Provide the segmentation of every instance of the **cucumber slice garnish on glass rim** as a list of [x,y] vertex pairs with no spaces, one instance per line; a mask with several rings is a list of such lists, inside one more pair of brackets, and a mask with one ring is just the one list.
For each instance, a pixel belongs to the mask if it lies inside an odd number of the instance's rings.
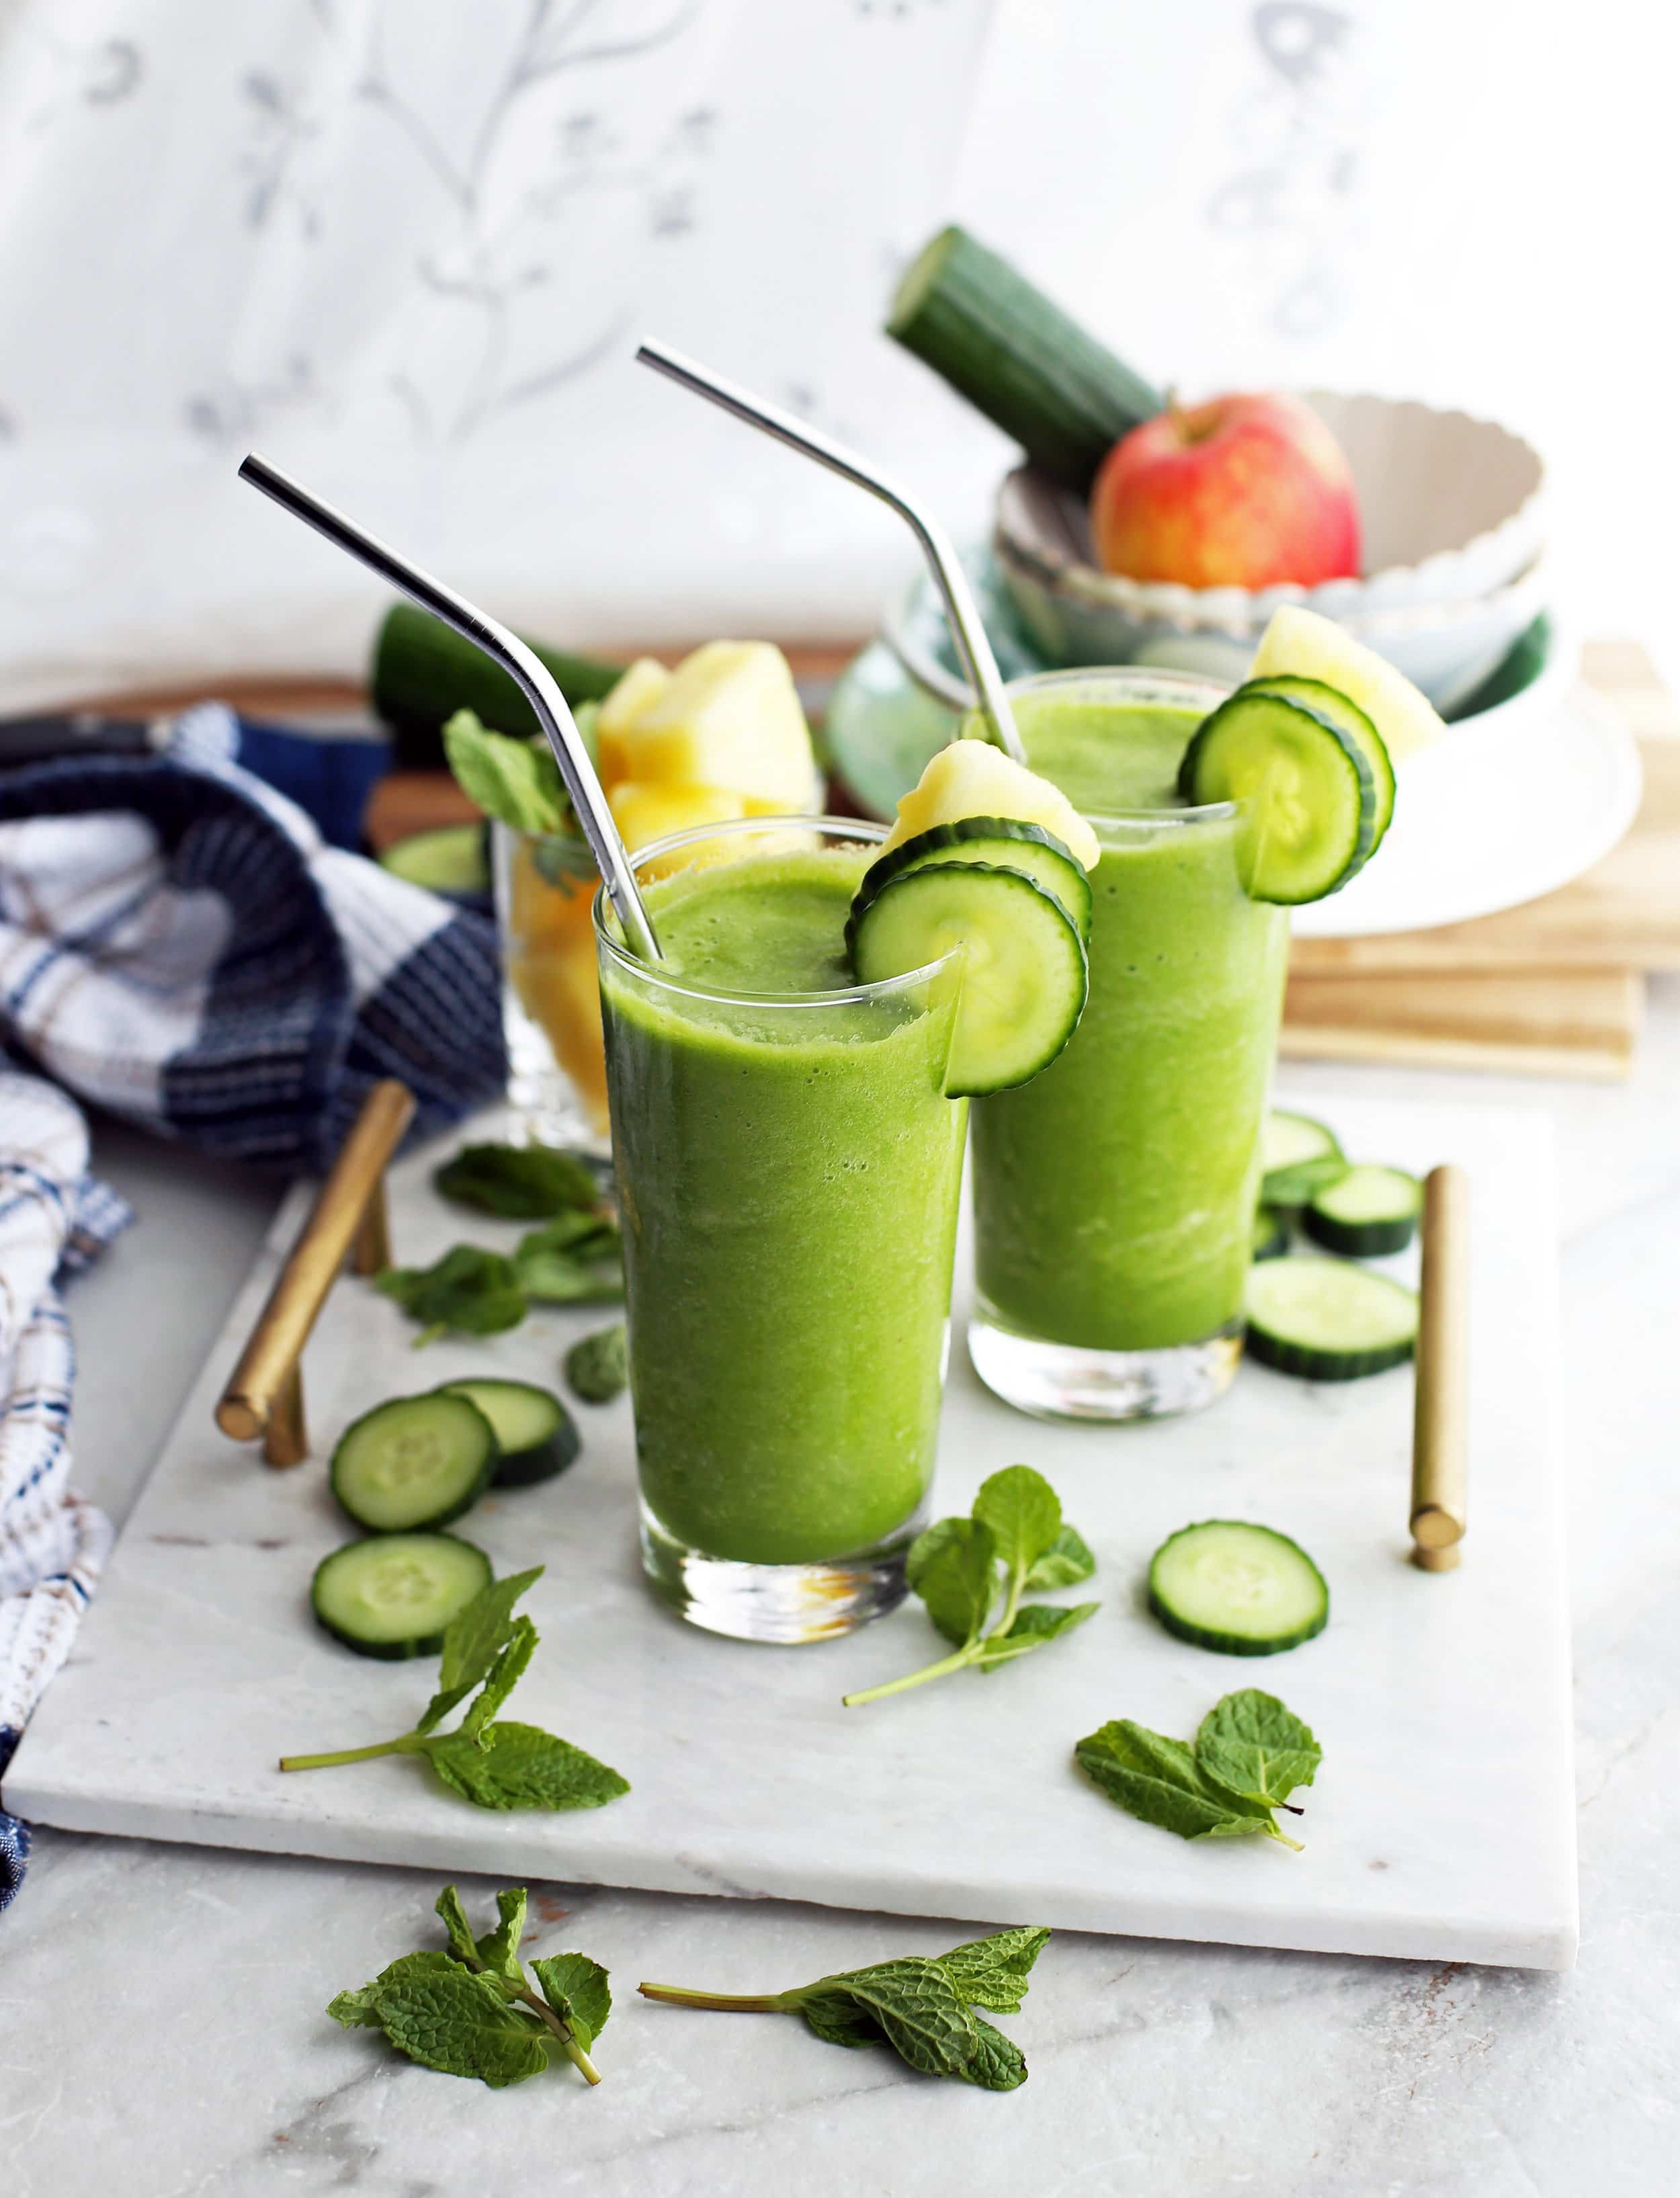
[[1422,1204],[1422,1185],[1416,1176],[1392,1166],[1363,1164],[1352,1166],[1336,1180],[1316,1190],[1305,1203],[1301,1218],[1305,1232],[1331,1252],[1357,1258],[1386,1256],[1405,1249],[1416,1234]]
[[1328,1621],[1329,1594],[1324,1579],[1309,1555],[1288,1537],[1260,1525],[1235,1521],[1211,1521],[1188,1526],[1169,1538],[1154,1553],[1148,1573],[1148,1600],[1151,1611],[1168,1631],[1195,1645],[1226,1654],[1262,1656],[1288,1650],[1317,1636]]
[[1326,712],[1260,687],[1241,686],[1202,722],[1186,750],[1180,770],[1179,793],[1195,806],[1233,801],[1242,805],[1235,849],[1240,881],[1251,898],[1292,906],[1322,899],[1346,884],[1366,861],[1375,840],[1378,802],[1375,776],[1364,744]]
[[1413,1356],[1418,1325],[1418,1300],[1414,1292],[1388,1277],[1339,1259],[1313,1255],[1292,1255],[1251,1266],[1246,1293],[1247,1347],[1252,1356],[1282,1372],[1319,1381],[1352,1380],[1395,1367]]
[[1395,800],[1395,774],[1389,753],[1371,718],[1346,695],[1322,681],[1299,675],[1282,673],[1252,678],[1246,683],[1249,690],[1276,695],[1298,702],[1334,722],[1362,747],[1371,767],[1375,801],[1372,840],[1365,860],[1377,851],[1392,820]]
[[1073,918],[1088,944],[1090,932],[1092,896],[1088,873],[1064,842],[1041,825],[1013,817],[976,816],[930,827],[881,856],[866,873],[854,901],[853,916],[891,879],[906,870],[937,863],[983,864],[1019,870],[1053,896]]
[[848,920],[846,938],[858,980],[873,984],[933,965],[960,947],[963,951],[956,1022],[945,1088],[949,1096],[980,1096],[1025,1083],[1060,1055],[1077,1026],[1089,986],[1085,945],[1074,919],[1056,898],[1020,871],[992,864],[936,862],[899,872],[866,900],[861,890]]
[[323,1560],[312,1576],[311,1605],[319,1625],[358,1654],[389,1660],[438,1653],[447,1625],[494,1577],[491,1561],[477,1546],[452,1535],[433,1532],[377,1535],[344,1545]]

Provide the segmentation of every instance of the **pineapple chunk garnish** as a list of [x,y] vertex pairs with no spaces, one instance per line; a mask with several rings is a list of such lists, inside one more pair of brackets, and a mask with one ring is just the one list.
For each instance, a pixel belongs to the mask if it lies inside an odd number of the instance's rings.
[[633,692],[609,724],[608,712],[625,682],[609,696],[599,724],[601,776],[608,787],[625,780],[651,785],[733,788],[789,811],[805,811],[820,800],[821,787],[806,723],[788,667],[780,650],[767,643],[719,641],[707,643],[685,658],[657,693],[642,682],[650,699],[637,708]]
[[1088,870],[1096,867],[1101,851],[1094,831],[1058,788],[981,738],[959,738],[937,752],[928,763],[917,786],[899,801],[896,821],[881,851],[884,854],[911,838],[934,827],[974,817],[1006,817],[1038,825],[1061,840]]
[[1425,695],[1392,664],[1330,619],[1294,604],[1277,608],[1267,625],[1247,676],[1250,680],[1285,675],[1317,680],[1342,694],[1371,720],[1391,759],[1397,761],[1435,744],[1445,736],[1446,725]]
[[663,664],[650,657],[642,657],[629,665],[598,707],[596,721],[597,735],[613,735],[634,723],[638,716],[663,694],[671,683],[672,675]]

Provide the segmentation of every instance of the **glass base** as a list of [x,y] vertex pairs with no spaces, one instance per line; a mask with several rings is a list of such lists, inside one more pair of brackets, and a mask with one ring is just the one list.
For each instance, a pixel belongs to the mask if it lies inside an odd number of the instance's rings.
[[780,1644],[811,1643],[850,1632],[896,1608],[907,1592],[904,1566],[907,1550],[927,1521],[921,1514],[869,1550],[829,1560],[799,1564],[771,1565],[718,1559],[691,1549],[671,1536],[643,1503],[640,1508],[640,1535],[644,1571],[653,1591],[691,1624],[731,1638]]
[[1162,1417],[1203,1409],[1224,1393],[1234,1377],[1241,1352],[1241,1324],[1235,1319],[1211,1336],[1194,1343],[1138,1351],[1106,1351],[1062,1345],[1009,1329],[983,1309],[971,1317],[967,1331],[970,1358],[981,1381],[1003,1400],[1032,1416],[1112,1422]]

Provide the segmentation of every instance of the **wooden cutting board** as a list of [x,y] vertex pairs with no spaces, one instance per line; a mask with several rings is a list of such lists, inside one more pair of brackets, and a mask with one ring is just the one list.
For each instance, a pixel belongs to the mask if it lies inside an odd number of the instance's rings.
[[1680,713],[1642,648],[1629,642],[1589,643],[1582,664],[1586,683],[1621,712],[1637,738],[1644,774],[1644,798],[1633,827],[1613,853],[1572,884],[1527,904],[1469,922],[1414,933],[1295,941],[1282,1050],[1289,1057],[1398,1062],[1599,1079],[1625,1076],[1631,1066],[1642,1013],[1645,972],[1680,970]]

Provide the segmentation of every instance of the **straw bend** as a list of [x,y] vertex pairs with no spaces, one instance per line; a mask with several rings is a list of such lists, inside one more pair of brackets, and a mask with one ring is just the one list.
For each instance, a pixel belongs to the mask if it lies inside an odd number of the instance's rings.
[[872,494],[898,514],[914,532],[941,593],[954,638],[993,739],[1014,760],[1025,765],[1026,758],[993,653],[961,563],[941,524],[899,484],[823,432],[657,341],[643,340],[637,348],[637,359]]
[[518,637],[253,452],[240,464],[238,475],[377,573],[500,665],[518,683],[542,726],[616,913],[634,951],[646,961],[664,959],[637,883],[629,856],[564,695],[547,668]]

